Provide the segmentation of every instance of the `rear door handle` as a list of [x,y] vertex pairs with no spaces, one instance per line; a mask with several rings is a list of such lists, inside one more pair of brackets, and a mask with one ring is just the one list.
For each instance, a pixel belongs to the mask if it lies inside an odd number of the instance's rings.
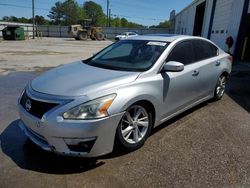
[[194,70],[192,74],[192,76],[198,76],[199,75],[199,71],[198,70]]
[[220,66],[221,62],[219,61],[217,61],[216,64],[216,66]]

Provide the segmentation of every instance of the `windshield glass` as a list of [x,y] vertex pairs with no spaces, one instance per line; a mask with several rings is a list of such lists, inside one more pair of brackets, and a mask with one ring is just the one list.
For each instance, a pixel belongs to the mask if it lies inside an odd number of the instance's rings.
[[155,41],[141,40],[124,40],[115,43],[106,48],[93,57],[84,62],[90,65],[103,68],[115,70],[128,71],[145,71],[152,67],[156,61],[169,44],[170,43],[164,42]]

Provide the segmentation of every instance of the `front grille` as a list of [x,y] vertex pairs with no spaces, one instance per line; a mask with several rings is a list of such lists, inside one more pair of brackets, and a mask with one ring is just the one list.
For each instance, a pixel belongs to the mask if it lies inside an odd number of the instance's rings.
[[29,97],[25,91],[20,101],[20,103],[26,111],[35,116],[41,119],[44,114],[59,104],[57,103],[51,103],[35,100]]

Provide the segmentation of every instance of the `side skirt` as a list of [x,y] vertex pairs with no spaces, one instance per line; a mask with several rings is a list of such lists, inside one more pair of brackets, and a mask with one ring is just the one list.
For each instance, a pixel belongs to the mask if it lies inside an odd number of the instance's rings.
[[187,110],[192,108],[198,105],[198,104],[202,104],[201,103],[213,98],[213,95],[209,95],[197,101],[192,104],[185,107],[180,110],[179,110],[174,113],[173,113],[170,115],[160,120],[154,127],[156,127],[161,124],[174,117],[186,111]]

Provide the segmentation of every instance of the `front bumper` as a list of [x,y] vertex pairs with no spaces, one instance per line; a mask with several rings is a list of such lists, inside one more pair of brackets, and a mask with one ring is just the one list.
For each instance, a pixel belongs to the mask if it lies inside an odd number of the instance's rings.
[[[19,126],[30,139],[37,145],[43,149],[47,151],[51,151],[59,154],[72,156],[87,157],[94,157],[106,154],[112,152],[113,149],[116,131],[118,124],[124,113],[116,114],[105,118],[93,120],[65,120],[53,113],[53,111],[48,114],[48,117],[42,120],[34,116],[29,113],[18,103],[18,109],[20,116]],[[81,144],[91,143],[89,150],[84,151],[80,151],[72,149],[72,146]]]

